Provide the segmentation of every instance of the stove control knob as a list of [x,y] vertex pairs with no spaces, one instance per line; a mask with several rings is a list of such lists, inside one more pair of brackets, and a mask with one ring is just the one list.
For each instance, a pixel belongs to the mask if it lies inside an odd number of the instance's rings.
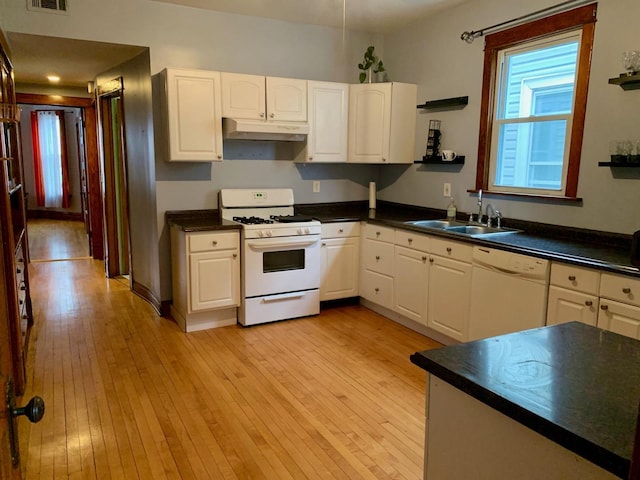
[[260,230],[258,231],[257,232],[258,237],[260,237],[260,238],[264,237],[264,232]]
[[272,230],[267,230],[266,232],[266,236],[271,237],[273,233]]
[[304,230],[305,234],[310,234],[310,230],[307,226]]

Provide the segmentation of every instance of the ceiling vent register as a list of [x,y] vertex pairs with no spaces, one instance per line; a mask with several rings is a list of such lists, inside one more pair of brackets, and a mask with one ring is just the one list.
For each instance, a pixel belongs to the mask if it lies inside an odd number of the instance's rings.
[[56,13],[68,14],[68,0],[27,0],[27,9],[33,11]]

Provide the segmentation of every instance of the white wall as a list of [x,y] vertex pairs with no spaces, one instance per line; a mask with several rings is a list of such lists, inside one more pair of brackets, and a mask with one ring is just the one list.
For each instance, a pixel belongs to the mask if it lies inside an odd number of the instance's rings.
[[[469,104],[465,109],[442,112],[419,111],[416,138],[416,159],[424,154],[429,119],[442,120],[443,144],[466,156],[464,168],[413,166],[397,178],[396,172],[381,170],[381,184],[387,185],[378,197],[386,200],[445,209],[448,201],[442,196],[444,182],[452,182],[454,196],[460,210],[468,212],[476,208],[476,196],[466,193],[475,186],[483,63],[484,38],[478,38],[471,46],[460,40],[460,33],[490,26],[559,3],[555,1],[532,0],[528,2],[514,2],[510,0],[473,0],[424,21],[417,22],[385,38],[385,63],[404,80],[418,83],[419,101],[469,95]],[[608,167],[598,167],[598,161],[608,161],[610,141],[618,139],[640,139],[640,90],[623,91],[620,87],[608,84],[608,79],[619,75],[623,70],[621,61],[622,51],[640,48],[637,25],[629,19],[640,18],[640,3],[636,0],[599,1],[590,80],[578,193],[584,200],[582,205],[506,199],[502,197],[485,198],[507,217],[629,234],[640,228],[640,171],[614,171]]]

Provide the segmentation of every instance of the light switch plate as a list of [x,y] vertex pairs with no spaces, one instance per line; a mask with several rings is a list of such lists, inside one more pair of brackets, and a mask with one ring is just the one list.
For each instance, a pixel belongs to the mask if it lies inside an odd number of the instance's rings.
[[444,183],[443,194],[444,197],[451,197],[451,183]]
[[313,193],[319,193],[320,191],[320,181],[313,181]]

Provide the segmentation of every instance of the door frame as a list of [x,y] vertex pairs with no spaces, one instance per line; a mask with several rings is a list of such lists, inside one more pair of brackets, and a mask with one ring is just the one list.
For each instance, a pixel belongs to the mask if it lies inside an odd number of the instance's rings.
[[82,110],[84,129],[87,169],[87,185],[86,185],[90,223],[90,230],[89,234],[90,250],[94,259],[99,260],[104,260],[105,253],[103,233],[103,227],[101,177],[101,172],[98,151],[97,116],[96,118],[95,98],[71,97],[23,93],[16,93],[16,103],[21,104],[72,107],[76,107]]

